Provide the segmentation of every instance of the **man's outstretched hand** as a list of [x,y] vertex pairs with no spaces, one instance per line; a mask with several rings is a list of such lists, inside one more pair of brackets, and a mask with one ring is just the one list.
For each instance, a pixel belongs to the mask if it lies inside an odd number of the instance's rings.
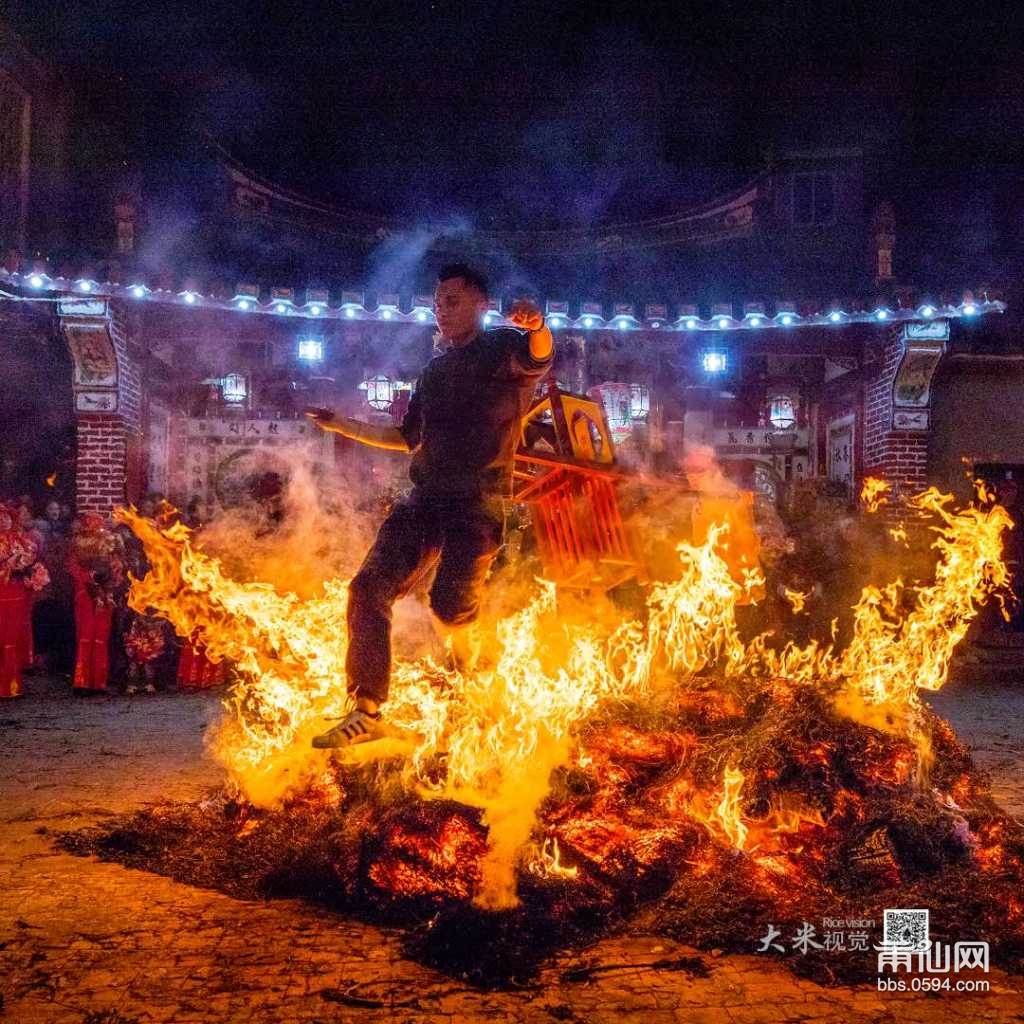
[[543,315],[538,305],[530,299],[518,299],[513,302],[507,317],[508,321],[517,327],[529,331],[538,331],[544,324]]
[[334,414],[333,410],[321,407],[308,407],[305,411],[305,415],[312,420],[318,426],[322,427],[330,423],[334,420]]
[[372,447],[409,453],[410,449],[401,430],[396,427],[369,423],[347,416],[337,416],[332,410],[320,407],[310,407],[305,410],[305,415],[315,423],[318,428],[328,433],[336,434]]

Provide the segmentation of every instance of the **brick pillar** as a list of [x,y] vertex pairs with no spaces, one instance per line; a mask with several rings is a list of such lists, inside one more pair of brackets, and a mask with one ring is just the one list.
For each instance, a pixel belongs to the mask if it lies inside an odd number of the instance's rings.
[[138,500],[141,486],[140,464],[143,456],[141,440],[141,351],[138,341],[138,313],[112,301],[106,313],[98,316],[69,316],[62,318],[62,328],[68,339],[75,365],[77,438],[77,510],[108,514],[115,506]]
[[119,365],[119,409],[125,440],[125,471],[124,478],[125,496],[128,502],[137,504],[146,489],[146,457],[143,432],[143,372],[144,358],[141,341],[141,312],[137,306],[116,302],[111,304],[110,331]]
[[124,504],[126,499],[127,438],[123,419],[116,414],[78,413],[77,421],[77,512],[94,511],[107,515],[115,506]]
[[907,349],[899,329],[889,329],[877,351],[874,361],[866,365],[867,373],[864,386],[864,411],[863,468],[864,476],[879,477],[889,482],[897,493],[909,494],[918,492],[926,487],[930,407],[909,411],[897,407],[894,394],[897,375]]

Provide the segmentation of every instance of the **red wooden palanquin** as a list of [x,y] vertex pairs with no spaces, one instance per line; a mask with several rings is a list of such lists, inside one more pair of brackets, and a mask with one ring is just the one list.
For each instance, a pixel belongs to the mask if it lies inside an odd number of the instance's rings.
[[[619,509],[617,486],[621,476],[614,463],[614,449],[604,411],[598,402],[563,391],[550,381],[545,395],[535,402],[523,420],[523,439],[515,458],[513,500],[527,504],[531,509],[537,542],[546,577],[562,588],[603,593],[631,579],[644,580],[645,574],[635,556]],[[539,440],[547,443],[544,449],[534,447]]]

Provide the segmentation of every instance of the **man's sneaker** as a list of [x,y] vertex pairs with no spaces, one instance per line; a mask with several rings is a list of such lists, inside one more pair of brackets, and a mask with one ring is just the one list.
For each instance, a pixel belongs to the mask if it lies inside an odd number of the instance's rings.
[[133,685],[126,688],[125,693],[128,696],[132,696],[136,695],[138,691],[137,687]]
[[157,691],[153,684],[147,684],[144,689],[145,689],[145,693],[150,694],[155,694]]
[[338,748],[379,739],[386,735],[379,713],[373,714],[355,709],[330,730],[313,738],[312,747],[320,749]]

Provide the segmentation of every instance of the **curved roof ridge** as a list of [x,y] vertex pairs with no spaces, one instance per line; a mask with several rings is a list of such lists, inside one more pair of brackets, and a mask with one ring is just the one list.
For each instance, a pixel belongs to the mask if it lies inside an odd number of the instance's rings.
[[[473,229],[472,233],[478,243],[514,246],[516,241],[540,242],[560,240],[562,247],[570,237],[579,241],[594,235],[603,236],[674,227],[722,214],[731,208],[752,202],[757,196],[759,188],[770,173],[770,168],[765,168],[742,184],[705,200],[656,217],[557,227],[539,227],[535,229],[501,231]],[[209,132],[204,131],[203,136],[236,181],[258,190],[268,196],[309,211],[327,215],[341,220],[354,221],[366,227],[384,228],[390,231],[432,230],[443,236],[452,224],[421,217],[415,224],[392,216],[343,208],[279,184],[241,162]]]

